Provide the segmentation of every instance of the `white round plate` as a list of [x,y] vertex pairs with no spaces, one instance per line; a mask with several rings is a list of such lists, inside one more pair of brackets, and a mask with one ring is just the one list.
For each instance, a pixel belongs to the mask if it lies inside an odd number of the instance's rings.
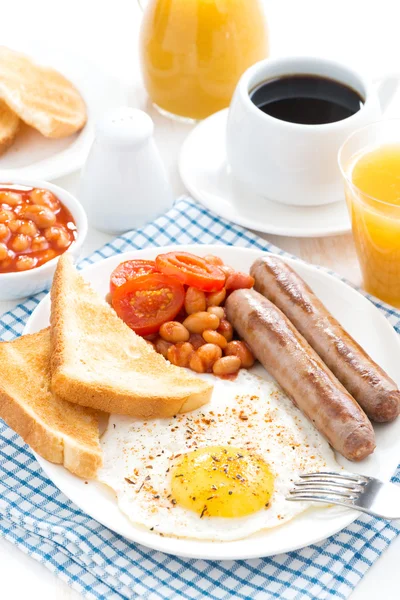
[[88,119],[84,128],[75,134],[61,139],[47,139],[34,129],[22,123],[20,130],[14,143],[0,158],[0,177],[15,182],[21,177],[34,179],[51,180],[80,169],[84,163],[94,138],[94,123],[106,110],[126,104],[126,97],[122,86],[115,79],[81,56],[67,50],[49,47],[35,42],[16,40],[15,50],[23,52],[40,64],[53,67],[59,71],[75,85],[84,99],[87,107]]
[[228,108],[206,119],[196,126],[186,139],[181,150],[179,162],[180,175],[190,194],[205,206],[220,216],[241,226],[265,233],[297,237],[320,237],[341,234],[350,231],[351,226],[344,198],[332,204],[314,207],[303,207],[280,204],[257,195],[248,189],[233,177],[226,158],[226,129]]
[[[252,558],[279,554],[310,545],[328,537],[350,524],[358,516],[357,512],[333,507],[310,510],[278,528],[261,532],[242,540],[227,542],[213,542],[162,537],[130,522],[118,508],[113,493],[103,485],[94,481],[85,482],[71,474],[61,466],[52,464],[37,456],[38,461],[48,476],[59,489],[86,513],[107,527],[133,541],[154,549],[179,556],[219,560]],[[400,372],[399,368],[400,348],[397,335],[389,323],[372,303],[350,287],[324,272],[295,260],[287,260],[313,289],[332,313],[378,363],[400,384]],[[338,455],[338,463],[353,471],[389,479],[396,469],[400,453],[400,419],[397,422],[376,428],[377,448],[373,456],[358,464],[350,463]],[[161,252],[171,251],[177,247],[170,246],[166,248],[154,248],[131,252],[109,258],[85,269],[82,274],[103,297],[108,290],[110,272],[122,261],[132,258],[153,259]],[[227,264],[247,272],[254,260],[263,253],[258,250],[246,249],[226,246],[199,246],[179,246],[179,249],[203,255],[211,253],[220,256]],[[35,332],[49,325],[50,299],[47,295],[34,311],[25,329],[25,333]]]

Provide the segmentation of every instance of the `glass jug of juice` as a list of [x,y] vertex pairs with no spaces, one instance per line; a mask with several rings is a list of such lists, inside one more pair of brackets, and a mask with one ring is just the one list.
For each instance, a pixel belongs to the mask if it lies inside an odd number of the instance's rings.
[[140,38],[140,57],[145,86],[152,101],[162,114],[187,120],[202,119],[228,106],[239,78],[247,68],[268,55],[268,32],[261,0],[149,0],[145,7]]

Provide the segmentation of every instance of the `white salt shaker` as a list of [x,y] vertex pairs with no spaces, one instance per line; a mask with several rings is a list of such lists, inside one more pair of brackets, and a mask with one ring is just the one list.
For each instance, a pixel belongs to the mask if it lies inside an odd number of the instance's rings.
[[82,172],[79,190],[79,197],[87,212],[90,225],[99,230],[110,233],[120,233],[140,227],[170,208],[173,203],[173,194],[166,171],[153,137],[154,126],[151,118],[141,110],[125,107],[120,107],[105,114],[96,125],[96,136]]

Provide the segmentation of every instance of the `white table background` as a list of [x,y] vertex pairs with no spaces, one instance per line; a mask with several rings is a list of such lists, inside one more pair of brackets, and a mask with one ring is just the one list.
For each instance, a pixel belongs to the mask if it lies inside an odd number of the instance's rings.
[[[154,113],[141,86],[137,55],[137,33],[140,20],[140,12],[134,0],[0,0],[1,30],[0,43],[16,47],[20,36],[61,47],[68,47],[88,57],[113,75],[126,85],[130,104],[147,110],[155,121],[157,142],[170,174],[173,186],[177,196],[185,191],[177,171],[177,158],[180,146],[191,127],[168,121]],[[400,71],[400,3],[395,0],[270,0],[265,1],[269,21],[272,55],[305,54],[335,58],[357,66],[373,76]],[[0,597],[7,599],[73,600],[80,597],[40,564],[25,555],[11,544],[0,539]],[[281,247],[311,262],[328,266],[359,284],[360,277],[351,235],[305,240],[272,236],[264,236]],[[391,600],[400,598],[398,557],[400,552],[400,537],[391,546],[372,568],[351,596],[351,600],[374,600],[380,597]],[[87,255],[109,240],[110,236],[90,229],[84,251]],[[79,177],[76,173],[55,182],[75,193]],[[399,95],[391,108],[392,116],[400,116],[400,100]],[[0,302],[0,315],[16,303]]]

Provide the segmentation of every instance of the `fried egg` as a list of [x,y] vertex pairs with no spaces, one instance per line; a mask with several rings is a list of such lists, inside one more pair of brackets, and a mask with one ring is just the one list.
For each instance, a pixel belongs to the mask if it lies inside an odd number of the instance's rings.
[[234,381],[212,378],[214,389],[210,403],[194,411],[171,418],[144,421],[125,416],[111,415],[107,428],[101,439],[104,461],[97,478],[114,490],[121,511],[134,523],[161,534],[178,537],[218,541],[241,539],[259,531],[278,526],[292,519],[309,507],[308,503],[287,501],[285,497],[300,473],[322,470],[336,470],[340,468],[328,443],[276,385],[242,369]]

